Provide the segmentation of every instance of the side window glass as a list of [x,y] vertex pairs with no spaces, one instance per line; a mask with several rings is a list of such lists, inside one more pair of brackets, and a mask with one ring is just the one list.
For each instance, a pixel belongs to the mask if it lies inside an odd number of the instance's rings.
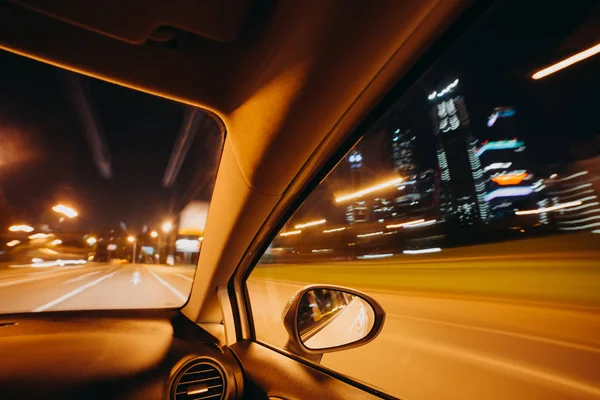
[[[600,376],[583,363],[598,361],[600,314],[593,312],[600,304],[600,132],[597,121],[600,107],[600,47],[598,2],[583,2],[568,8],[546,2],[542,9],[525,1],[497,6],[454,46],[377,122],[308,197],[273,240],[246,282],[257,340],[283,349],[289,339],[281,317],[288,300],[301,288],[310,284],[335,284],[362,291],[379,302],[387,314],[382,333],[373,341],[358,348],[324,354],[320,364],[399,397],[415,399],[447,398],[476,399],[507,397],[558,398],[585,396],[585,391],[600,384]],[[299,303],[299,310],[308,326],[316,321],[317,298]]]

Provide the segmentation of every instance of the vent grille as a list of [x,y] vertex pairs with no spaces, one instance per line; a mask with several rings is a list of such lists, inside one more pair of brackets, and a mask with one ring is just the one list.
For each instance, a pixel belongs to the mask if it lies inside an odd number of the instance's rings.
[[221,400],[223,396],[225,385],[223,373],[214,363],[205,361],[196,361],[189,364],[183,369],[182,373],[175,383],[172,400]]

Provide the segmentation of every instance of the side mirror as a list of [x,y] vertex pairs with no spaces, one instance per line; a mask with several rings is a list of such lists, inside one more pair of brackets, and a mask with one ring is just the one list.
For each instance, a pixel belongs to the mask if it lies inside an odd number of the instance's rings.
[[368,295],[352,289],[338,286],[324,285],[309,285],[298,291],[288,302],[283,312],[283,323],[289,335],[286,350],[319,363],[323,354],[329,352],[345,350],[363,345],[373,340],[381,331],[385,318],[385,313],[382,307]]

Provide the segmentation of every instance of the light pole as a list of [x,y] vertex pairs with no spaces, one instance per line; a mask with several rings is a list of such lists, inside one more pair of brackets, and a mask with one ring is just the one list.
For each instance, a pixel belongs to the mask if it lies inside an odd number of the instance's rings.
[[134,236],[130,236],[126,239],[129,240],[127,241],[133,244],[133,254],[132,263],[135,264],[136,262],[136,256],[137,242],[135,237]]

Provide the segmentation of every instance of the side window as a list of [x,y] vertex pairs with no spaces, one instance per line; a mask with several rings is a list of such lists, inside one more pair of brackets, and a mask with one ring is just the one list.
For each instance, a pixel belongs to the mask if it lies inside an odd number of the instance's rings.
[[[600,376],[591,366],[599,361],[600,314],[592,312],[600,305],[600,131],[598,121],[600,105],[600,39],[598,25],[600,10],[597,2],[581,2],[569,8],[546,2],[541,8],[528,2],[499,4],[435,64],[364,136],[309,196],[276,236],[246,282],[257,340],[283,349],[288,339],[281,314],[291,296],[307,284],[336,284],[362,291],[380,302],[387,315],[382,333],[373,341],[359,348],[325,354],[320,364],[399,397],[415,399],[561,398],[584,396],[600,383]],[[319,297],[299,305],[299,311],[316,318],[313,308]]]

